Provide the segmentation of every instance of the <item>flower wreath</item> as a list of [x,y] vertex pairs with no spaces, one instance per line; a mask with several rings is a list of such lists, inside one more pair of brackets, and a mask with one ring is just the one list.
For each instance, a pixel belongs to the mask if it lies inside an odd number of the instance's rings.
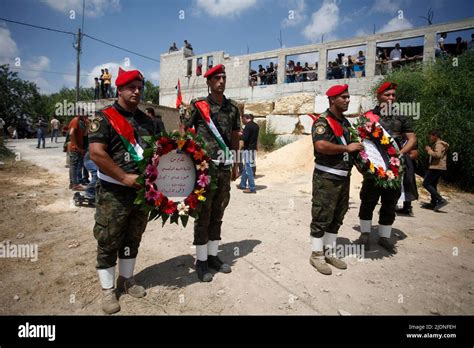
[[385,170],[381,167],[375,167],[373,163],[370,161],[366,152],[362,149],[357,155],[357,166],[362,173],[366,173],[375,176],[376,184],[384,188],[399,188],[400,186],[403,175],[403,157],[396,148],[398,148],[393,138],[385,132],[379,123],[371,121],[366,117],[362,115],[355,124],[360,141],[366,139],[381,145],[389,157],[388,165],[388,169]]
[[[196,218],[206,197],[207,193],[215,188],[215,182],[213,172],[213,166],[210,158],[205,151],[205,144],[200,135],[196,135],[193,131],[188,130],[183,135],[176,131],[171,133],[164,132],[158,137],[143,137],[143,141],[150,146],[143,151],[143,159],[139,164],[139,168],[142,173],[137,181],[143,188],[138,191],[135,204],[140,205],[143,211],[149,213],[149,221],[162,218],[163,226],[170,217],[170,223],[176,223],[180,220],[185,228],[190,216]],[[185,199],[180,202],[175,202],[167,198],[163,193],[159,191],[155,183],[158,176],[158,165],[161,157],[176,149],[189,155],[191,158],[196,168],[196,179],[193,191]]]

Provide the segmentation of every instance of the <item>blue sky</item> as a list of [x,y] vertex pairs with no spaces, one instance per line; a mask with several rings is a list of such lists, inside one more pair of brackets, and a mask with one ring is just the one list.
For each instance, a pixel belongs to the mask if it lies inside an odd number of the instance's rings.
[[[320,42],[323,32],[325,41],[354,37],[373,33],[374,24],[376,32],[399,30],[426,25],[426,20],[419,17],[426,16],[430,6],[434,11],[433,24],[474,17],[474,7],[471,0],[174,0],[86,0],[86,10],[84,32],[94,37],[156,59],[166,52],[173,41],[181,48],[184,38],[193,44],[195,54],[221,50],[232,55],[238,55],[276,49],[281,46],[278,40],[281,29],[284,47],[290,47]],[[55,92],[64,86],[75,87],[75,53],[72,36],[8,23],[0,20],[0,63],[16,63],[20,57],[20,77],[37,82],[43,93]],[[0,17],[76,33],[82,22],[82,0],[0,0]],[[158,84],[159,74],[159,63],[96,42],[84,37],[81,59],[81,85],[90,87],[101,66],[108,66],[115,76],[118,65],[124,66],[128,57],[131,67],[140,69],[147,78]],[[399,10],[403,11],[403,20],[398,20]],[[52,74],[45,71],[67,73],[71,75]]]

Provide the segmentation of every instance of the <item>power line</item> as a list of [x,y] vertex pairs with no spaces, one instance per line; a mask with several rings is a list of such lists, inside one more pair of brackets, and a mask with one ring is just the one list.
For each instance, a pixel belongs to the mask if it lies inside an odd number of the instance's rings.
[[[76,76],[76,74],[74,73],[61,72],[45,70],[30,69],[24,68],[14,67],[10,66],[10,69],[12,69],[26,71],[31,71],[36,72],[47,73],[63,75],[69,75]],[[89,76],[93,77],[95,75],[85,74],[81,74],[81,76]]]
[[0,20],[2,20],[8,22],[22,25],[32,27],[41,29],[46,30],[62,33],[67,34],[73,35],[75,36],[76,34],[72,32],[69,32],[51,28],[45,27],[40,26],[22,22],[10,20],[4,18],[0,18]]
[[134,54],[153,61],[159,62],[161,61],[156,59],[140,54],[135,52],[121,47],[115,45],[104,41],[91,36],[87,34],[84,34],[82,35],[91,39],[102,43],[118,49]]
[[[156,62],[160,62],[160,60],[146,56],[144,55],[113,44],[107,42],[84,33],[82,33],[82,36],[85,36],[91,39],[110,46],[130,53]],[[31,24],[17,21],[15,21],[3,18],[0,18],[0,20],[2,20],[8,22],[22,25],[40,29],[72,35],[76,37],[78,35],[75,33],[61,30],[40,26]]]

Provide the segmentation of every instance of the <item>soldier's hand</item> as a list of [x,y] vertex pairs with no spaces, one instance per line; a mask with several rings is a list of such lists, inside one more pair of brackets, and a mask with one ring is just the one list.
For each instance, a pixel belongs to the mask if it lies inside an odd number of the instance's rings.
[[347,146],[347,152],[352,153],[354,152],[363,150],[363,148],[364,148],[362,144],[358,142],[354,142],[356,143],[351,143],[348,145]]
[[133,187],[134,188],[139,189],[142,187],[135,181],[137,180],[139,176],[136,174],[126,174],[126,175],[123,181],[121,182],[125,185],[129,187]]

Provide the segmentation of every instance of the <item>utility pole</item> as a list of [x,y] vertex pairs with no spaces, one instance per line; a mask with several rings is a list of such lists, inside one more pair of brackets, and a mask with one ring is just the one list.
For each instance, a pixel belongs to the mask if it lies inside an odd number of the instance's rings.
[[78,35],[76,44],[74,46],[77,52],[77,56],[76,73],[76,102],[80,101],[79,100],[80,80],[80,59],[81,49],[82,33],[80,27],[78,30]]
[[76,78],[76,104],[79,100],[80,96],[80,56],[82,47],[81,42],[82,44],[82,36],[84,29],[85,7],[85,0],[83,0],[82,3],[82,31],[80,27],[78,30],[77,42],[75,46],[74,46],[77,52],[77,57]]

